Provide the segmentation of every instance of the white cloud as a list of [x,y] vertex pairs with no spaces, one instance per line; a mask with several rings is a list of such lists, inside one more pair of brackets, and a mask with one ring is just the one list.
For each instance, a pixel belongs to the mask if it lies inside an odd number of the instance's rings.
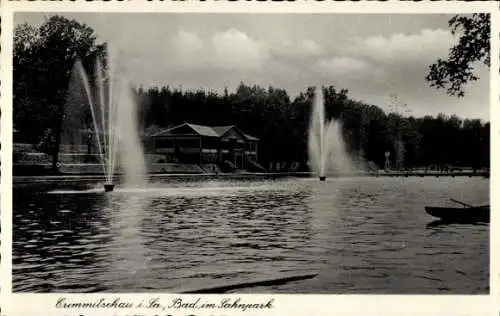
[[361,74],[365,73],[370,70],[370,64],[360,59],[355,58],[346,56],[340,56],[327,59],[321,59],[317,61],[316,67],[321,74],[326,77],[346,76],[353,75],[355,76]]
[[187,53],[199,51],[201,50],[203,46],[203,42],[196,34],[188,32],[182,31],[180,31],[175,35],[174,40],[174,44],[178,45],[179,49],[182,51]]
[[[404,34],[400,33],[384,36],[355,37],[336,44],[330,53],[330,58],[319,59],[314,70],[327,80],[331,80],[340,87],[349,89],[350,95],[356,99],[374,103],[386,109],[390,93],[395,93],[408,104],[414,115],[436,114],[440,112],[451,113],[473,117],[488,117],[488,99],[485,91],[488,75],[486,71],[479,71],[480,77],[486,79],[479,82],[470,84],[467,90],[467,99],[459,99],[447,97],[445,91],[430,88],[425,79],[429,66],[439,58],[445,58],[456,40],[448,30],[440,29],[431,30],[425,29],[417,33],[411,34]],[[471,107],[471,102],[479,105],[480,111]]]
[[303,39],[301,43],[301,47],[302,47],[304,51],[311,55],[318,55],[322,53],[323,49],[321,45],[314,41],[309,39]]
[[439,29],[433,30],[425,29],[417,34],[406,34],[398,33],[389,37],[377,36],[362,38],[353,38],[344,49],[352,55],[366,58],[386,64],[413,62],[426,63],[435,61],[435,59],[446,55],[450,47],[454,44],[456,40],[448,30]]
[[224,32],[213,35],[210,41],[212,46],[213,57],[212,62],[215,66],[225,69],[238,70],[250,70],[257,71],[262,69],[264,61],[269,57],[269,53],[267,45],[251,38],[247,34],[235,29],[229,29]]
[[[393,93],[414,95],[431,92],[428,84],[425,79],[429,66],[439,58],[446,57],[450,48],[454,45],[456,40],[448,30],[440,29],[423,29],[419,33],[409,34],[398,33],[387,36],[380,36],[358,37],[347,40],[347,44],[338,43],[337,52],[354,59],[362,61],[357,67],[351,66],[355,69],[361,68],[362,62],[369,64],[372,72],[367,76],[355,77],[357,83],[343,81],[344,85],[357,86],[357,90],[370,91],[370,95],[384,90],[387,94]],[[345,64],[343,68],[349,68]]]
[[171,65],[182,71],[195,70],[203,71],[214,68],[224,70],[253,71],[260,71],[263,67],[263,63],[269,56],[268,49],[265,44],[251,38],[247,34],[235,29],[230,29],[214,34],[205,40],[196,34],[184,31],[180,31],[175,34],[171,41],[171,45],[165,53],[165,57],[176,61]]
[[178,64],[185,68],[198,68],[204,61],[204,55],[203,51],[204,43],[202,39],[197,35],[193,33],[182,31],[180,31],[176,34],[175,34],[171,42],[172,46],[170,50],[175,52],[171,54],[175,55],[166,57],[170,59],[175,59]]
[[[447,29],[426,29],[410,34],[399,33],[373,36],[343,37],[333,42],[327,39],[311,38],[300,36],[284,36],[277,40],[251,34],[251,30],[231,28],[223,28],[218,30],[190,33],[185,30],[174,33],[163,50],[149,51],[150,58],[164,63],[163,72],[154,77],[151,75],[159,71],[158,63],[144,63],[142,57],[135,67],[148,74],[143,81],[165,82],[186,87],[197,88],[201,86],[220,89],[226,85],[234,89],[233,84],[242,80],[248,84],[272,85],[285,88],[293,96],[307,86],[314,85],[334,84],[336,87],[348,89],[350,97],[387,108],[390,93],[395,93],[410,106],[414,115],[435,114],[442,112],[463,115],[488,117],[488,99],[486,94],[488,73],[484,70],[479,75],[486,80],[470,85],[466,99],[453,99],[446,96],[445,92],[430,88],[425,79],[429,66],[439,58],[446,57],[455,40]],[[482,113],[474,113],[480,108]]]
[[289,40],[284,40],[270,44],[273,53],[278,56],[283,56],[300,59],[298,58],[318,57],[324,53],[324,49],[322,45],[313,40],[309,39],[301,39],[293,41]]

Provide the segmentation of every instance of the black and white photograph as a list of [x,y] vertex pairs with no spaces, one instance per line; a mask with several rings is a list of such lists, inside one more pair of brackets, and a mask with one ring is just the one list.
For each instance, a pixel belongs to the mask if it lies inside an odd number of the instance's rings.
[[13,17],[12,146],[12,293],[34,293],[339,294],[490,294],[490,13],[306,13],[58,12],[15,12]]

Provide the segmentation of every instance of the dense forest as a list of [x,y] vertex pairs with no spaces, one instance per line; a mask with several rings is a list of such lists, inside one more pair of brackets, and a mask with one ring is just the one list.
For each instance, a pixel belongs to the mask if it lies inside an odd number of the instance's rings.
[[[406,116],[396,113],[385,113],[380,107],[351,99],[347,90],[327,85],[320,88],[308,87],[297,96],[290,96],[285,90],[275,87],[249,86],[241,83],[235,91],[220,93],[205,91],[184,91],[166,86],[146,89],[139,87],[133,88],[138,106],[138,117],[141,135],[147,135],[156,130],[185,122],[207,125],[230,125],[235,124],[247,133],[259,138],[259,162],[266,167],[271,162],[299,162],[305,169],[307,165],[307,135],[313,97],[323,95],[327,118],[342,121],[343,135],[348,151],[353,157],[372,162],[380,167],[384,165],[384,152],[391,151],[391,157],[395,157],[398,167],[413,167],[445,164],[478,168],[489,167],[490,147],[490,124],[479,120],[463,119],[446,115],[418,117]],[[14,127],[17,131],[17,139],[37,145],[39,149],[54,155],[53,164],[56,165],[67,89],[73,64],[77,56],[85,62],[99,56],[105,56],[106,44],[96,44],[96,37],[89,26],[54,15],[37,27],[26,24],[16,26],[14,41]]]
[[188,122],[204,125],[221,125],[236,124],[246,132],[259,138],[259,160],[265,166],[274,161],[307,163],[307,135],[312,104],[315,95],[323,95],[327,119],[334,119],[342,121],[343,135],[348,151],[354,159],[359,158],[373,162],[381,168],[384,164],[384,151],[389,151],[400,167],[410,167],[427,166],[433,164],[446,164],[473,167],[489,167],[490,125],[479,120],[461,119],[455,116],[440,115],[436,117],[427,116],[418,118],[403,116],[397,113],[385,113],[380,107],[353,100],[348,96],[348,91],[343,89],[339,90],[332,86],[322,87],[322,94],[313,87],[308,88],[293,99],[285,90],[272,87],[264,88],[257,86],[249,86],[241,83],[235,92],[230,93],[226,90],[222,95],[211,92],[199,91],[183,91],[166,87],[145,90],[141,88],[136,90],[140,112],[140,121],[146,133],[177,124]]

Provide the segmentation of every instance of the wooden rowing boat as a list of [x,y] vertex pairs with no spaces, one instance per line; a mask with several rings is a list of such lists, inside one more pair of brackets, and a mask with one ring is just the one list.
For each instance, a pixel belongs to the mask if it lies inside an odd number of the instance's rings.
[[438,218],[446,222],[468,223],[481,222],[490,223],[490,205],[475,206],[455,200],[451,199],[452,201],[463,205],[463,207],[437,207],[429,206],[425,207],[425,211],[430,215]]

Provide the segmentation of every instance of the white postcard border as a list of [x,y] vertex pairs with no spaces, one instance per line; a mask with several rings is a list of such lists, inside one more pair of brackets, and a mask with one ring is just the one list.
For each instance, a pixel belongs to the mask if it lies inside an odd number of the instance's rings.
[[285,2],[173,1],[134,1],[89,2],[4,1],[0,4],[2,20],[1,47],[1,135],[1,301],[2,315],[86,315],[133,315],[132,312],[99,309],[77,310],[62,310],[55,308],[55,303],[60,296],[72,299],[93,301],[103,298],[110,300],[118,297],[124,301],[146,301],[157,296],[168,303],[178,296],[192,301],[198,297],[216,302],[226,297],[240,297],[251,302],[258,302],[273,299],[275,308],[261,311],[253,310],[244,312],[240,310],[193,310],[141,311],[145,315],[236,315],[240,314],[293,315],[358,314],[364,313],[386,315],[498,315],[500,310],[500,213],[493,211],[490,227],[490,295],[463,296],[459,295],[292,295],[259,294],[248,295],[181,295],[161,293],[135,294],[12,294],[12,266],[11,262],[12,240],[12,49],[13,13],[24,11],[67,12],[83,11],[92,12],[172,12],[279,13],[420,13],[467,13],[488,11],[492,13],[490,90],[491,150],[491,206],[495,210],[500,208],[500,187],[500,174],[496,168],[500,160],[499,73],[493,70],[500,69],[499,57],[500,12],[497,3],[485,2],[371,2],[319,2],[307,1]]

